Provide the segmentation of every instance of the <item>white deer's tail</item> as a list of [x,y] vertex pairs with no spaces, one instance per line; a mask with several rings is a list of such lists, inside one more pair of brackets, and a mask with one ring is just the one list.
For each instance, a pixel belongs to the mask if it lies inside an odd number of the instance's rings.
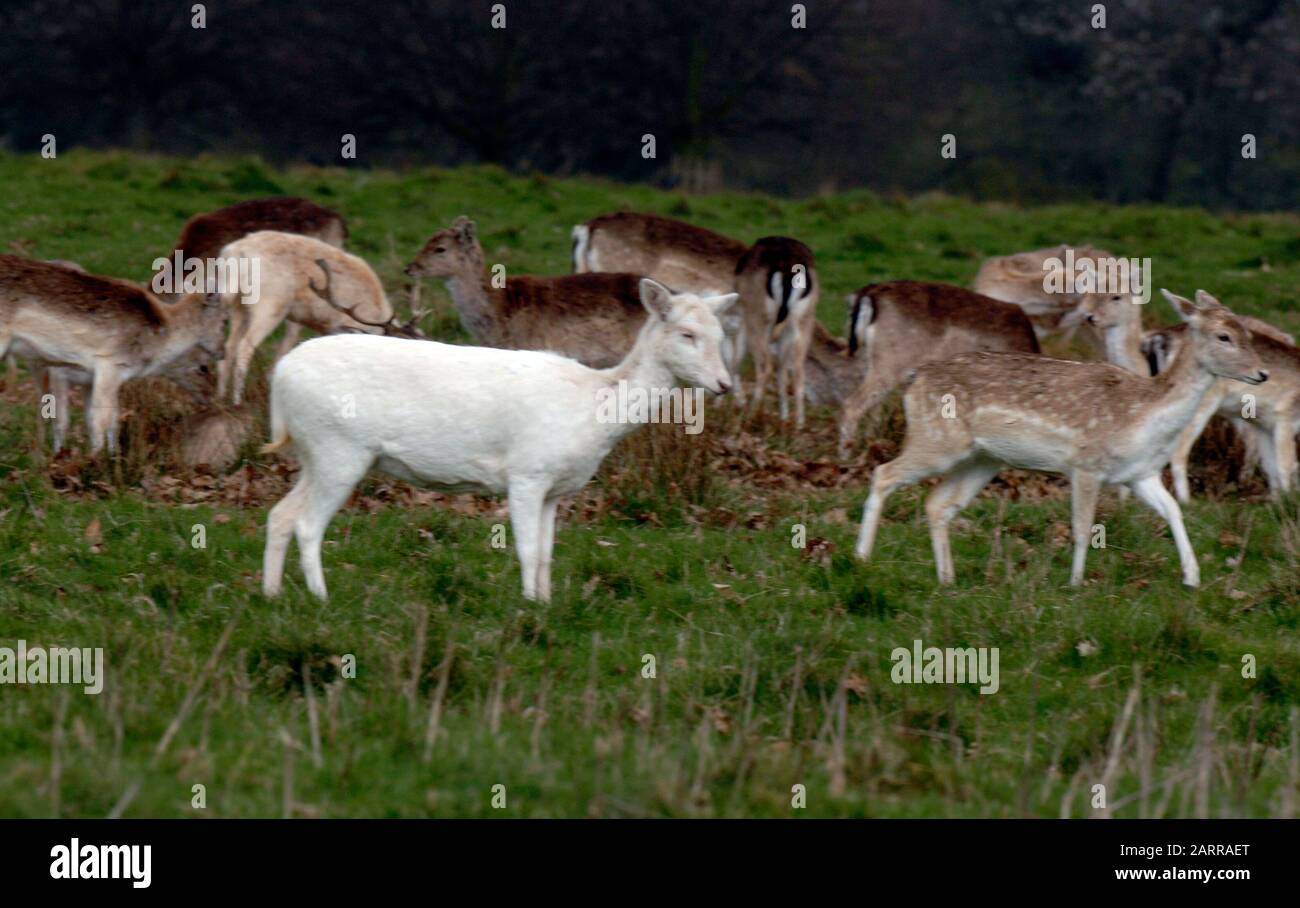
[[579,224],[572,229],[572,247],[573,269],[574,273],[585,273],[590,270],[587,260],[590,238],[590,228],[585,224]]
[[283,407],[276,392],[277,385],[273,371],[270,399],[270,411],[271,441],[260,449],[262,454],[280,453],[292,442],[285,424]]

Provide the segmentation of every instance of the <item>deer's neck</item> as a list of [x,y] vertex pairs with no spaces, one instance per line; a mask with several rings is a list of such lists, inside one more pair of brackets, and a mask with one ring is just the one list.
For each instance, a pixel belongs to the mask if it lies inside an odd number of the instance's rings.
[[481,270],[476,274],[456,275],[448,280],[448,286],[463,327],[478,344],[495,345],[499,329],[496,308],[493,304],[493,291],[488,282],[486,272]]
[[[650,316],[642,328],[632,349],[619,364],[598,373],[601,377],[599,388],[616,394],[620,393],[620,386],[625,384],[628,396],[644,393],[649,396],[653,391],[667,392],[677,385],[674,375],[656,354],[655,343],[659,333],[655,324],[656,316]],[[612,443],[636,430],[641,424],[634,422],[618,422],[607,427]]]
[[203,298],[202,294],[191,294],[181,298],[179,302],[169,303],[156,300],[151,303],[165,327],[162,335],[143,345],[147,351],[147,360],[143,369],[143,374],[152,374],[162,369],[201,340]]
[[1152,379],[1155,395],[1144,422],[1148,429],[1150,443],[1162,449],[1166,447],[1170,449],[1193,418],[1206,395],[1217,382],[1217,378],[1200,364],[1194,350],[1189,349],[1179,356],[1167,371]]
[[1107,361],[1139,375],[1149,375],[1149,369],[1141,350],[1141,329],[1140,320],[1130,324],[1116,327],[1104,332],[1103,341]]

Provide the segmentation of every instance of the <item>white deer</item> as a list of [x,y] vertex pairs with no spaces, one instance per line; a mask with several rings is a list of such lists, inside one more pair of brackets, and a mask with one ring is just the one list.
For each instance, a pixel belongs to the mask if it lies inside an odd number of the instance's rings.
[[507,496],[526,598],[548,601],[556,511],[561,498],[581,490],[616,443],[638,425],[601,420],[600,400],[625,382],[629,392],[662,393],[680,381],[723,395],[732,383],[719,351],[723,333],[717,316],[737,299],[734,293],[708,298],[672,292],[648,278],[641,282],[642,303],[650,313],[630,353],[614,367],[598,370],[552,353],[450,345],[357,334],[317,338],[296,348],[276,364],[271,381],[271,452],[291,443],[302,467],[296,486],[269,513],[262,586],[266,596],[278,595],[290,536],[296,536],[308,589],[323,599],[327,596],[320,556],[325,527],[372,465],[400,479],[453,489],[486,491]]
[[869,559],[885,500],[893,490],[935,476],[945,477],[928,498],[926,507],[939,582],[952,583],[954,570],[948,535],[948,523],[1004,465],[1060,473],[1071,477],[1074,548],[1071,585],[1081,584],[1098,494],[1102,484],[1124,484],[1169,523],[1181,560],[1184,584],[1199,586],[1199,568],[1184,527],[1178,504],[1163,486],[1159,475],[1179,439],[1219,377],[1257,385],[1269,379],[1245,327],[1210,295],[1198,290],[1195,303],[1163,291],[1189,325],[1189,346],[1168,371],[1147,379],[1110,364],[1085,363],[1006,353],[969,353],[945,362],[922,365],[904,397],[907,431],[901,456],[875,469],[856,549],[859,559]]

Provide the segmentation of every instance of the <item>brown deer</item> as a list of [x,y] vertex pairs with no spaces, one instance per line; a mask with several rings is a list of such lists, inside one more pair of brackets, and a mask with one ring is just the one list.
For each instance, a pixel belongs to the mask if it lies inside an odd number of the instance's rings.
[[1245,327],[1226,308],[1200,290],[1194,302],[1167,294],[1189,326],[1189,348],[1166,373],[1148,379],[1111,364],[1076,362],[1022,354],[973,353],[921,366],[903,398],[908,430],[900,457],[875,468],[856,547],[858,558],[869,559],[885,501],[895,489],[938,476],[944,479],[927,498],[926,509],[939,582],[947,585],[955,579],[947,525],[1004,466],[1061,473],[1071,477],[1074,549],[1070,584],[1081,585],[1099,491],[1103,484],[1125,484],[1168,523],[1180,556],[1184,585],[1199,586],[1200,572],[1176,501],[1162,486],[1159,474],[1184,430],[1221,377],[1257,385],[1270,379]]
[[737,263],[749,248],[745,243],[700,227],[653,214],[623,212],[600,216],[573,228],[573,261],[575,273],[602,272],[624,272],[647,276],[668,286],[694,291],[728,292],[734,287]]
[[[166,303],[137,285],[31,259],[0,254],[0,355],[15,353],[70,380],[83,374],[89,376],[88,424],[92,451],[117,451],[119,416],[118,394],[123,383],[134,378],[158,375],[170,377],[192,392],[201,393],[194,383],[220,355],[220,333],[224,313],[215,296],[189,293],[176,303]],[[66,415],[56,412],[56,433]]]
[[906,281],[896,281],[866,286],[848,297],[850,307],[849,354],[866,359],[866,375],[845,401],[840,423],[840,454],[845,457],[862,416],[882,402],[917,366],[928,362],[948,360],[962,353],[978,351],[1040,353],[1037,337],[1027,314],[1018,305],[997,301],[965,289],[943,284]]
[[[777,390],[781,419],[788,419],[788,398],[794,399],[796,427],[803,428],[805,412],[805,363],[812,340],[820,288],[812,252],[804,243],[785,237],[763,237],[742,255],[735,265],[735,287],[738,293],[745,340],[755,365],[755,381],[751,412],[758,411],[776,358]],[[737,384],[737,393],[742,401],[743,396]]]
[[476,344],[510,349],[550,350],[575,359],[592,368],[607,368],[620,362],[633,345],[645,321],[645,308],[641,301],[640,275],[617,273],[582,274],[553,277],[516,276],[504,279],[503,286],[493,286],[473,221],[461,216],[450,227],[434,233],[405,271],[409,276],[445,278],[462,324]]
[[[1263,321],[1246,316],[1236,316],[1245,328],[1271,379],[1264,385],[1255,389],[1237,381],[1221,380],[1206,398],[1173,449],[1170,462],[1175,491],[1180,502],[1190,502],[1188,463],[1191,450],[1211,418],[1217,414],[1229,420],[1242,440],[1245,454],[1238,481],[1244,481],[1261,462],[1274,498],[1293,487],[1297,461],[1295,436],[1300,430],[1300,353],[1288,334]],[[1111,351],[1121,345],[1113,337],[1141,335],[1141,309],[1124,297],[1099,296],[1082,304],[1083,319],[1103,336],[1109,359],[1114,362]],[[1146,332],[1142,344],[1151,376],[1168,371],[1188,344],[1189,328],[1186,323]]]

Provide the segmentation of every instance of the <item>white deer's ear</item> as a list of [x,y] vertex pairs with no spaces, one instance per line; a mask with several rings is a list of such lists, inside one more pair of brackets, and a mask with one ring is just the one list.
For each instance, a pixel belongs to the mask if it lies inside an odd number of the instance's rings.
[[1190,321],[1197,313],[1197,306],[1191,301],[1181,296],[1172,293],[1166,289],[1162,288],[1161,292],[1174,308],[1178,315],[1185,321]]
[[733,292],[717,296],[706,298],[704,301],[709,307],[715,316],[719,316],[731,307],[738,299],[738,293]]
[[1207,310],[1217,308],[1224,308],[1222,304],[1213,296],[1202,289],[1198,289],[1195,294],[1195,302],[1198,309]]
[[672,300],[670,291],[660,283],[648,278],[642,278],[640,285],[640,294],[643,304],[650,313],[666,320],[672,308]]

